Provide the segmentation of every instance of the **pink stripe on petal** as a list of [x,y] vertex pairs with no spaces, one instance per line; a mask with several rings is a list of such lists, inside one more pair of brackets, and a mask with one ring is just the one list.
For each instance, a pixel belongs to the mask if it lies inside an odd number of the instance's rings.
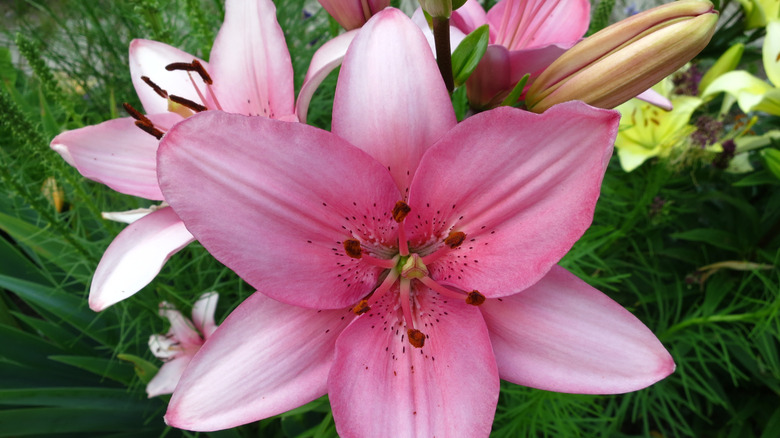
[[276,9],[271,0],[228,0],[225,9],[225,19],[216,39],[211,54],[212,77],[214,81],[214,87],[223,110],[239,114],[272,117],[288,116],[294,113],[294,92],[292,64],[283,33],[276,19]]
[[345,255],[343,240],[354,238],[367,242],[395,242],[397,226],[389,215],[400,195],[387,170],[367,154],[329,133],[300,123],[290,123],[259,117],[249,117],[209,111],[192,117],[173,128],[162,142],[159,155],[160,182],[167,199],[201,243],[218,259],[259,290],[280,301],[312,308],[340,308],[350,306],[369,293],[375,285],[381,269]]
[[228,428],[276,415],[297,407],[325,394],[327,374],[331,366],[336,338],[355,315],[345,309],[320,311],[285,305],[256,292],[234,310],[207,341],[187,368],[170,402],[165,419],[169,425],[187,430],[210,431]]
[[543,115],[536,115],[519,109],[504,107],[481,113],[462,122],[425,154],[410,191],[409,205],[413,208],[406,222],[411,246],[424,246],[429,236],[437,236],[441,243],[452,230],[465,233],[464,244],[429,266],[431,277],[468,291],[476,289],[489,298],[513,294],[535,283],[568,251],[590,225],[605,169],[611,155],[619,118],[617,111],[597,109],[579,102],[571,102],[553,107]]
[[377,14],[365,25],[348,50],[340,73],[334,102],[332,132],[369,153],[390,170],[400,190],[405,191],[424,151],[457,123],[450,99],[428,45],[419,28],[399,10],[388,8]]
[[433,292],[426,290],[418,294],[419,314],[416,327],[428,336],[422,348],[413,348],[406,337],[405,325],[400,322],[395,303],[387,295],[373,306],[373,310],[355,320],[337,340],[335,361],[328,379],[328,392],[338,433],[343,437],[420,437],[487,436],[490,431],[499,393],[499,382],[495,361],[483,320],[477,308],[458,301],[445,299]]
[[562,268],[555,266],[545,277],[533,286],[517,294],[497,300],[487,300],[481,307],[490,332],[501,378],[519,384],[546,390],[573,393],[604,394],[622,393],[641,389],[662,379],[674,371],[675,365],[672,358],[652,332],[632,314],[606,296]]
[[120,233],[108,247],[96,269],[90,289],[89,305],[92,310],[99,311],[136,293],[154,279],[170,256],[194,240],[181,221],[171,208],[163,208],[149,214],[129,225]]

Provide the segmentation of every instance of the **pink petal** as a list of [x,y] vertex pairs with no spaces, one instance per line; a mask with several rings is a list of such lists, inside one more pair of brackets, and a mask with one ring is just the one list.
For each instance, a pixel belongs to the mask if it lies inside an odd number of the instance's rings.
[[[465,34],[469,34],[477,28],[488,23],[486,13],[477,0],[467,0],[461,7],[454,11],[451,17],[451,25],[457,28]],[[491,42],[494,37],[495,30],[491,28],[490,30],[491,36]]]
[[178,347],[184,350],[195,351],[203,344],[203,340],[198,332],[192,322],[187,319],[169,303],[164,302],[160,304],[160,314],[168,319],[170,323],[170,333],[178,344]]
[[207,338],[215,331],[217,327],[214,320],[214,316],[219,296],[217,292],[208,292],[201,295],[194,305],[192,311],[192,321],[203,336]]
[[303,84],[298,96],[296,107],[296,114],[301,123],[305,123],[310,102],[315,91],[322,82],[336,67],[340,66],[350,44],[357,35],[360,30],[353,30],[342,34],[330,40],[324,44],[317,50],[313,56]]
[[276,9],[271,0],[228,0],[225,9],[225,19],[216,39],[211,54],[213,86],[223,110],[246,115],[254,115],[277,118],[294,114],[294,90],[292,66],[283,33],[276,19]]
[[540,0],[504,0],[495,5],[487,14],[488,21],[498,30],[497,37],[493,42],[504,46],[511,50],[542,47],[551,44],[562,43],[571,45],[583,36],[587,30],[590,22],[590,2],[586,0],[562,0],[558,1]]
[[555,266],[545,277],[533,286],[517,294],[497,300],[487,300],[481,307],[487,323],[501,378],[519,384],[546,390],[571,393],[612,394],[638,390],[659,381],[674,371],[675,365],[672,358],[652,332],[640,321],[617,303],[562,268]]
[[428,45],[420,30],[399,10],[388,8],[377,14],[365,25],[348,50],[340,73],[334,101],[332,132],[369,153],[389,169],[402,193],[405,191],[424,151],[456,123],[454,112],[450,99]]
[[518,81],[513,79],[510,58],[510,52],[503,46],[490,44],[487,49],[485,54],[472,74],[466,81],[467,97],[471,107],[480,109],[485,108],[492,108],[500,105]]
[[510,295],[534,284],[563,256],[590,225],[604,172],[611,155],[619,118],[619,112],[594,108],[577,101],[553,107],[553,114],[537,115],[514,108],[502,107],[468,118],[451,131],[424,156],[410,191],[409,203],[412,211],[406,221],[412,247],[423,247],[431,235],[443,240],[451,230],[466,233],[466,242],[430,267],[431,277],[468,291],[476,289],[488,297]]
[[670,111],[674,108],[670,100],[651,88],[636,96],[636,98],[644,101],[667,111]]
[[375,285],[381,269],[345,256],[343,241],[354,237],[364,241],[392,242],[396,226],[389,214],[401,196],[386,169],[365,153],[332,134],[306,125],[216,112],[206,112],[194,116],[179,124],[166,135],[159,152],[160,183],[167,200],[187,224],[188,228],[214,256],[259,290],[285,303],[317,308],[342,308],[353,304],[370,292]]
[[419,349],[412,347],[406,338],[405,327],[395,310],[396,304],[387,295],[371,308],[379,310],[365,314],[344,330],[336,343],[336,356],[328,381],[328,391],[338,434],[343,437],[418,437],[487,436],[490,431],[499,393],[499,379],[488,335],[478,308],[453,300],[444,301],[436,293],[426,291],[417,295],[420,312],[416,327],[427,335],[424,346]]
[[151,40],[135,39],[130,43],[129,56],[130,70],[132,82],[146,113],[151,114],[159,114],[168,112],[168,100],[160,96],[146,83],[141,79],[144,75],[170,95],[176,95],[200,103],[208,104],[199,97],[198,89],[205,93],[206,85],[197,74],[190,75],[184,71],[167,71],[165,67],[171,63],[180,62],[190,63],[194,60],[198,60],[209,71],[209,64],[186,52],[166,44]]
[[320,311],[285,305],[266,297],[258,292],[251,296],[234,310],[207,341],[188,367],[170,402],[165,419],[169,425],[188,430],[210,431],[232,427],[276,415],[304,404],[326,393],[327,373],[331,366],[336,338],[355,315],[345,309]]
[[156,375],[147,385],[146,390],[149,398],[160,395],[173,393],[185,369],[192,359],[191,355],[180,355],[174,359],[163,364]]
[[[162,194],[159,189],[156,172],[156,153],[159,141],[136,126],[132,118],[122,118],[104,122],[99,124],[65,132],[54,138],[51,143],[51,148],[58,152],[67,162],[75,167],[85,177],[104,184],[119,192],[154,200],[162,200]],[[161,114],[150,118],[155,122],[174,123],[182,118],[176,114]]]
[[154,279],[170,256],[194,240],[181,221],[171,208],[162,208],[146,216],[127,226],[113,241],[108,247],[96,269],[90,289],[89,304],[92,310],[99,311],[136,293]]

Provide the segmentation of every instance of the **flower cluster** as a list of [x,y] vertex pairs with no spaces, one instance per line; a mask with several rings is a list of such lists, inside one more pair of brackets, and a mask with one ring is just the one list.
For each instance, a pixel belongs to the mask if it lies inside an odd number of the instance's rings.
[[[180,313],[163,304],[161,311],[171,322],[171,333],[149,340],[155,356],[169,359],[147,389],[150,396],[173,392],[165,419],[173,427],[202,431],[223,429],[276,415],[328,394],[340,436],[488,436],[498,401],[500,380],[552,391],[610,395],[641,389],[673,373],[675,362],[654,334],[631,313],[557,264],[589,227],[621,122],[619,112],[609,109],[638,94],[689,59],[709,41],[717,15],[709,2],[685,1],[635,18],[580,42],[589,24],[589,1],[500,1],[487,13],[474,2],[421,2],[466,34],[487,23],[490,45],[466,85],[471,107],[484,111],[458,122],[448,92],[442,52],[437,62],[421,29],[402,12],[381,1],[319,1],[349,31],[322,46],[314,56],[296,104],[290,58],[271,0],[227,0],[225,18],[208,63],[162,43],[135,39],[130,46],[130,71],[144,111],[125,105],[129,117],[58,135],[51,146],[84,175],[123,193],[161,202],[147,211],[131,213],[130,224],[107,249],[93,279],[89,306],[98,311],[138,292],[156,276],[169,256],[196,239],[216,258],[257,290],[215,328],[216,294],[204,295],[193,310],[194,331]],[[322,79],[341,63],[329,132],[305,124],[308,102]],[[532,79],[525,104],[534,111],[499,105],[526,74]],[[598,82],[604,70],[630,68],[638,75],[621,74],[613,83]],[[659,60],[640,57],[640,52],[678,43]]]

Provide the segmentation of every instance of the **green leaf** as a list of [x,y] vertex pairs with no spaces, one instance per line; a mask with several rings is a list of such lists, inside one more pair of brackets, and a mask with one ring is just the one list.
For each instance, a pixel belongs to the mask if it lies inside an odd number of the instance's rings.
[[747,176],[731,184],[736,187],[745,187],[769,184],[778,184],[778,178],[776,177],[770,172],[764,170],[764,171],[753,172]]
[[452,54],[452,61],[454,82],[456,87],[462,86],[473,72],[486,52],[489,39],[489,29],[487,24],[479,27],[465,37]]
[[75,356],[56,355],[48,357],[49,359],[77,367],[103,377],[108,378],[129,386],[133,379],[133,371],[130,365],[115,360],[85,356]]
[[39,267],[31,261],[10,242],[4,238],[0,238],[0,260],[3,260],[0,264],[0,274],[7,275],[26,280],[40,283],[47,282]]
[[152,363],[144,359],[134,355],[128,354],[118,354],[116,358],[132,363],[134,366],[134,370],[136,374],[144,384],[148,384],[156,374],[158,371],[158,367]]
[[97,314],[88,309],[85,300],[54,287],[50,287],[6,276],[0,274],[0,286],[9,290],[17,295],[30,305],[42,308],[54,315],[95,340],[105,345],[115,345],[115,333],[108,327],[114,323],[111,313],[104,312]]
[[780,179],[780,150],[774,149],[765,149],[762,151],[762,155],[769,170],[776,177]]
[[14,217],[0,213],[0,229],[12,237],[20,244],[26,246],[39,256],[58,266],[64,271],[80,277],[89,278],[93,272],[84,264],[83,259],[74,248],[61,238],[47,230],[36,226]]
[[0,389],[0,405],[49,406],[59,406],[85,408],[100,410],[118,410],[136,407],[143,407],[146,402],[134,399],[127,389],[80,387],[74,388],[33,388],[11,389]]
[[126,409],[98,412],[91,409],[84,409],[68,407],[46,407],[40,408],[13,409],[0,411],[0,437],[39,436],[56,436],[63,433],[87,433],[132,430],[136,433],[149,430],[152,426],[143,426],[145,419],[142,412],[137,409],[130,410]]
[[669,236],[676,239],[708,243],[713,246],[732,251],[739,252],[739,249],[736,247],[735,238],[732,234],[722,230],[705,228],[700,228],[672,234]]

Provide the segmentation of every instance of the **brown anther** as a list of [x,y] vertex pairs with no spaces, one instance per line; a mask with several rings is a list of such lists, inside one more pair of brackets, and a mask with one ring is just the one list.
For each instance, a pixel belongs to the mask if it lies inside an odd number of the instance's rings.
[[458,247],[465,241],[466,235],[465,233],[459,231],[457,232],[450,232],[448,236],[443,242],[451,248],[454,249]]
[[184,106],[196,112],[201,112],[206,110],[206,107],[190,100],[179,96],[174,95],[170,95],[168,98],[172,101],[179,104]]
[[138,121],[140,121],[148,125],[153,125],[150,119],[149,119],[143,114],[131,106],[128,102],[123,103],[123,107],[128,114],[133,118]]
[[142,121],[136,121],[134,124],[145,132],[153,136],[160,141],[164,133],[152,125],[151,124],[147,124]]
[[364,299],[359,302],[353,307],[353,312],[358,315],[364,314],[370,310],[370,307],[366,299]]
[[196,67],[191,63],[181,62],[176,62],[166,65],[165,69],[168,71],[180,70],[187,71],[196,71]]
[[478,306],[484,303],[487,298],[477,290],[472,290],[474,291],[469,292],[465,301],[468,305]]
[[359,241],[355,239],[348,239],[343,242],[344,249],[347,255],[348,256],[355,259],[360,259],[362,256],[362,250],[361,245]]
[[423,348],[425,341],[425,335],[420,331],[416,329],[407,329],[407,335],[409,342],[413,347],[418,348]]
[[146,84],[152,88],[155,93],[162,97],[167,99],[168,97],[168,92],[163,89],[153,82],[149,77],[145,76],[141,76],[141,78]]
[[206,84],[211,85],[213,84],[213,80],[203,66],[197,59],[193,60],[192,65],[197,73],[199,74],[201,78]]
[[392,211],[392,215],[394,220],[398,223],[402,222],[412,209],[409,206],[409,205],[402,201],[398,201],[394,207]]

